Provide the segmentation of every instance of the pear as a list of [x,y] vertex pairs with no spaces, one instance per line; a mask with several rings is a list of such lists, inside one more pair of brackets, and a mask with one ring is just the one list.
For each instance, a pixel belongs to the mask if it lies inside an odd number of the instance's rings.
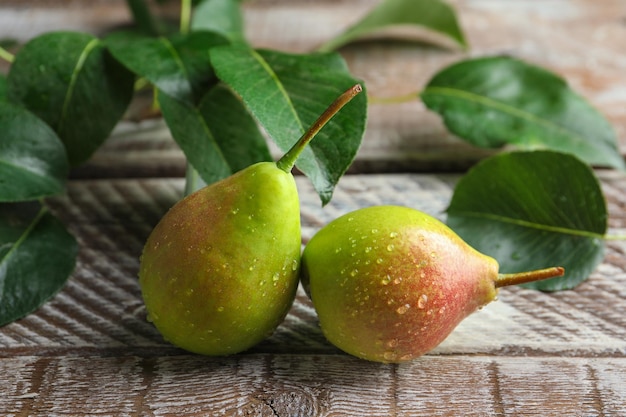
[[499,266],[496,260],[473,249],[442,222],[418,210],[397,206],[375,206],[357,210],[336,219],[317,232],[305,247],[302,257],[301,280],[314,305],[323,334],[335,346],[352,355],[376,362],[397,363],[411,360],[431,350],[442,342],[465,317],[495,299],[499,287],[563,275],[564,269],[557,267],[516,274],[498,274]]
[[302,243],[301,239],[299,197],[291,171],[300,152],[335,113],[362,90],[359,84],[340,96],[316,122],[279,161],[257,163],[189,195],[174,205],[157,224],[146,241],[140,262],[139,281],[148,316],[165,339],[175,345],[191,352],[207,355],[226,355],[240,352],[253,346],[271,334],[282,321],[293,303],[297,287]]

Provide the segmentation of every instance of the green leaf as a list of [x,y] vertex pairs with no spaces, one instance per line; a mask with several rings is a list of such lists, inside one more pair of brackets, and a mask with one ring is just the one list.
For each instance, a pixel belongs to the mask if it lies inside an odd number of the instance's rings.
[[[343,92],[358,82],[348,71],[346,65],[338,54],[321,54],[299,55],[266,50],[255,50],[240,46],[214,48],[211,52],[211,59],[218,77],[239,94],[250,111],[281,150],[287,151],[327,107]],[[299,157],[296,166],[311,179],[324,205],[330,200],[335,186],[352,162],[358,150],[365,128],[367,109],[366,93],[362,93],[344,107],[317,135]]]
[[401,28],[427,29],[452,41],[463,48],[468,46],[458,23],[454,10],[445,2],[438,0],[384,0],[361,20],[341,34],[322,45],[318,50],[327,52],[338,48],[354,40],[375,34],[386,29]]
[[519,272],[553,266],[565,266],[565,276],[524,285],[528,287],[548,291],[553,291],[573,288],[587,278],[604,257],[604,238],[607,228],[607,210],[600,185],[591,168],[574,156],[552,151],[522,151],[500,154],[485,160],[475,166],[458,182],[448,210],[447,224],[473,247],[499,261],[503,273]]
[[66,146],[71,165],[77,165],[87,160],[109,135],[124,113],[133,94],[133,76],[108,54],[101,41],[89,34],[69,32],[54,32],[41,35],[28,42],[18,53],[9,73],[8,82],[8,90],[9,98],[23,105],[51,126]]
[[106,38],[106,44],[113,56],[134,73],[145,78],[166,94],[176,99],[196,103],[216,80],[209,58],[209,49],[215,46],[228,44],[228,40],[220,35],[210,32],[201,32],[191,32],[185,35],[177,34],[167,37],[152,38],[130,32],[117,32]]
[[203,0],[195,9],[192,17],[191,28],[193,31],[204,30],[212,31],[220,34],[228,39],[233,43],[246,43],[244,31],[244,26],[240,0]]
[[483,147],[496,147],[509,143],[524,149],[545,148],[573,154],[591,164],[625,169],[626,165],[617,149],[615,132],[605,118],[586,101],[571,90],[562,78],[541,68],[507,57],[491,57],[462,61],[443,70],[430,81],[421,95],[426,106],[441,115],[447,127],[455,134],[475,145]]
[[6,101],[7,99],[7,81],[6,77],[2,74],[0,74],[0,101]]
[[78,248],[77,242],[57,219],[37,203],[23,203],[0,204],[0,326],[18,319],[34,311],[61,289],[74,269]]
[[159,32],[157,23],[152,14],[145,0],[127,0],[126,3],[133,17],[133,20],[138,29],[143,33],[150,35],[157,35]]
[[173,137],[183,151],[188,161],[199,173],[205,183],[209,184],[226,177],[256,162],[272,160],[267,145],[256,123],[238,98],[225,85],[219,84],[205,95],[198,105],[172,98],[163,92],[159,92],[159,101],[163,115]]
[[27,110],[15,105],[5,102],[0,102],[0,130],[2,134],[0,142],[0,201],[19,201],[30,200],[61,193],[64,189],[66,178],[69,172],[69,166],[64,146],[52,129],[45,123]]

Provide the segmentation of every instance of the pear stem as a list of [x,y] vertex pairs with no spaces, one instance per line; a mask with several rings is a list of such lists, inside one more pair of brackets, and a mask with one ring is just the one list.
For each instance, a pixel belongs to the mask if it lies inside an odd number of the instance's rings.
[[352,87],[340,95],[319,117],[311,126],[300,138],[291,149],[280,158],[276,164],[278,168],[286,172],[290,172],[293,168],[298,157],[302,151],[306,146],[325,125],[331,120],[333,116],[359,93],[363,90],[360,84],[357,84]]
[[544,269],[517,273],[503,274],[499,274],[495,281],[496,288],[527,283],[556,277],[563,276],[566,270],[562,267],[551,267]]

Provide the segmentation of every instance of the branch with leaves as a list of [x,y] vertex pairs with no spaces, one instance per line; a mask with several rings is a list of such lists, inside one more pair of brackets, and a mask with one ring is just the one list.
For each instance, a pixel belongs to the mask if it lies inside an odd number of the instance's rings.
[[[452,7],[439,0],[385,0],[352,27],[307,55],[255,49],[245,37],[240,0],[182,0],[180,26],[174,31],[154,17],[143,0],[127,0],[136,24],[132,31],[116,31],[102,39],[83,33],[58,31],[41,35],[24,44],[14,56],[0,47],[0,58],[10,63],[9,75],[0,77],[0,326],[29,314],[61,289],[74,268],[79,244],[47,209],[45,199],[64,192],[70,170],[90,159],[118,124],[140,84],[152,86],[156,102],[172,135],[195,171],[197,183],[188,183],[188,191],[223,178],[254,163],[271,159],[267,138],[285,152],[337,95],[357,82],[337,48],[365,36],[382,34],[395,26],[411,26],[432,31],[456,47],[469,48]],[[625,170],[612,127],[586,100],[572,91],[562,78],[543,69],[509,57],[487,57],[462,61],[440,71],[419,93],[409,93],[401,99],[422,100],[429,109],[439,114],[451,132],[478,147],[516,146],[516,152],[501,152],[475,166],[458,183],[448,211],[448,224],[475,248],[498,259],[503,272],[542,268],[558,260],[569,272],[563,277],[543,282],[535,288],[552,291],[574,287],[585,280],[603,258],[607,227],[607,212],[600,186],[591,165]],[[330,202],[335,186],[356,157],[366,126],[367,100],[363,93],[326,125],[297,161],[297,168],[310,178],[323,204]]]

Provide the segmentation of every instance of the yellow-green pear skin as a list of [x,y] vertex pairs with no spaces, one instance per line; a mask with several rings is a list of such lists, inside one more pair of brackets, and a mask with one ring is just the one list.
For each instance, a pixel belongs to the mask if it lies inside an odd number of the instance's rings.
[[191,352],[207,355],[228,355],[246,350],[270,335],[285,317],[293,302],[298,284],[298,273],[301,250],[301,238],[299,200],[293,174],[281,170],[273,162],[260,162],[195,192],[175,204],[158,223],[147,240],[141,259],[139,281],[148,316],[165,339],[175,345]]
[[308,242],[303,253],[301,271],[302,282],[315,307],[323,333],[330,342],[347,353],[368,360],[387,363],[396,363],[411,360],[429,351],[441,343],[466,316],[495,299],[497,291],[494,281],[498,276],[498,263],[492,258],[478,252],[467,244],[442,222],[418,210],[397,206],[375,206],[353,211],[331,222],[323,228]]

